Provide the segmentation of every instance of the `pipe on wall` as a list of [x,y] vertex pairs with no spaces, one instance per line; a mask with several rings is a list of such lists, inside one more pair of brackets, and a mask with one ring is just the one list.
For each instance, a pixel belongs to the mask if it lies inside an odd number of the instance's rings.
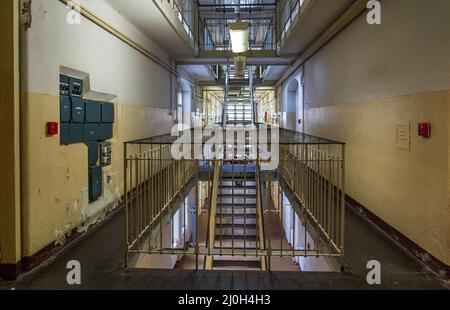
[[57,0],[65,5],[70,8],[77,11],[84,17],[95,24],[111,34],[120,40],[136,50],[151,60],[165,69],[179,77],[184,79],[190,83],[190,84],[195,85],[195,82],[181,74],[178,71],[167,64],[158,57],[142,46],[134,41],[126,35],[119,31],[115,28],[87,9],[79,4],[71,0]]

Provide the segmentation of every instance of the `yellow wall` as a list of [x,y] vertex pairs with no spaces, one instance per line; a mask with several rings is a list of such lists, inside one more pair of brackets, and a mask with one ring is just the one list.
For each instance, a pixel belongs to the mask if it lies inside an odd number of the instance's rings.
[[[372,212],[442,261],[450,265],[450,213],[449,202],[450,184],[449,180],[450,172],[449,162],[450,128],[448,124],[450,117],[450,91],[420,93],[398,97],[306,109],[306,132],[346,142],[346,192]],[[396,124],[400,121],[411,122],[411,151],[396,148]],[[425,139],[417,136],[417,122],[431,121],[431,138]]]
[[0,91],[0,113],[1,117],[0,126],[0,186],[1,190],[0,217],[0,264],[16,264],[20,259],[21,252],[20,241],[20,151],[19,108],[19,67],[18,44],[18,1],[0,1],[0,82],[1,86]]
[[[22,142],[23,184],[22,196],[23,200],[23,256],[31,256],[46,246],[53,243],[64,243],[65,235],[75,228],[80,231],[86,230],[87,226],[101,219],[105,212],[117,206],[118,199],[123,195],[123,142],[169,132],[173,123],[168,110],[141,106],[122,104],[116,104],[116,121],[114,125],[114,137],[112,141],[112,154],[113,162],[111,166],[104,168],[104,195],[96,202],[89,204],[88,193],[88,175],[87,148],[83,143],[66,146],[61,146],[59,142],[59,136],[47,137],[45,127],[47,121],[59,120],[59,97],[34,93],[24,93],[22,102],[23,112],[23,138]],[[111,176],[111,182],[107,184],[107,176]]]

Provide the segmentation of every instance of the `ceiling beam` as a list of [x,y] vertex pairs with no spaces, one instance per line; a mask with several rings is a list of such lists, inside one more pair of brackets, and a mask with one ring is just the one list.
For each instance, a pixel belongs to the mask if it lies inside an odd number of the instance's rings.
[[[222,65],[233,64],[233,56],[228,57],[218,57],[214,58],[210,57],[206,58],[200,57],[195,58],[187,57],[175,57],[177,65]],[[292,65],[297,57],[287,55],[282,57],[274,56],[276,57],[251,57],[246,60],[249,65],[260,65],[283,66]]]

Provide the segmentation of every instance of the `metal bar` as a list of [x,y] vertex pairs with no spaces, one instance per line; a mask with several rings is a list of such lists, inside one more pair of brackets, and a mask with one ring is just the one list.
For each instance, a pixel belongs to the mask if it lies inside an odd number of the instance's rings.
[[160,229],[160,238],[159,242],[160,248],[160,254],[163,254],[163,231],[162,214],[162,210],[164,194],[163,184],[162,155],[163,157],[162,150],[162,146],[160,143],[159,148],[159,167],[158,172],[161,176],[162,177],[158,178],[159,183],[157,188],[161,189],[158,191],[159,195],[159,199],[158,204],[159,207],[160,221],[159,225]]
[[214,248],[215,238],[216,209],[217,209],[216,201],[220,171],[220,163],[217,161],[215,161],[214,170],[214,174],[212,194],[211,201],[209,224],[209,232],[207,248],[208,249],[208,253],[206,257],[205,270],[213,270],[213,257],[211,253]]
[[128,197],[129,197],[127,184],[128,180],[127,175],[128,163],[127,152],[128,148],[128,144],[126,142],[124,145],[124,184],[125,206],[124,215],[125,245],[124,262],[124,266],[127,267],[128,265],[128,261],[129,239],[129,219],[128,215],[129,209],[129,202]]

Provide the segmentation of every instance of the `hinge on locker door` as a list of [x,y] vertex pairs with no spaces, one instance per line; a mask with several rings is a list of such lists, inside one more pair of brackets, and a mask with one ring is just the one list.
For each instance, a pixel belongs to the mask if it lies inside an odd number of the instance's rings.
[[32,1],[30,0],[21,0],[20,3],[20,23],[23,27],[24,25],[25,30],[29,29],[31,26],[32,20],[32,16],[31,9]]

